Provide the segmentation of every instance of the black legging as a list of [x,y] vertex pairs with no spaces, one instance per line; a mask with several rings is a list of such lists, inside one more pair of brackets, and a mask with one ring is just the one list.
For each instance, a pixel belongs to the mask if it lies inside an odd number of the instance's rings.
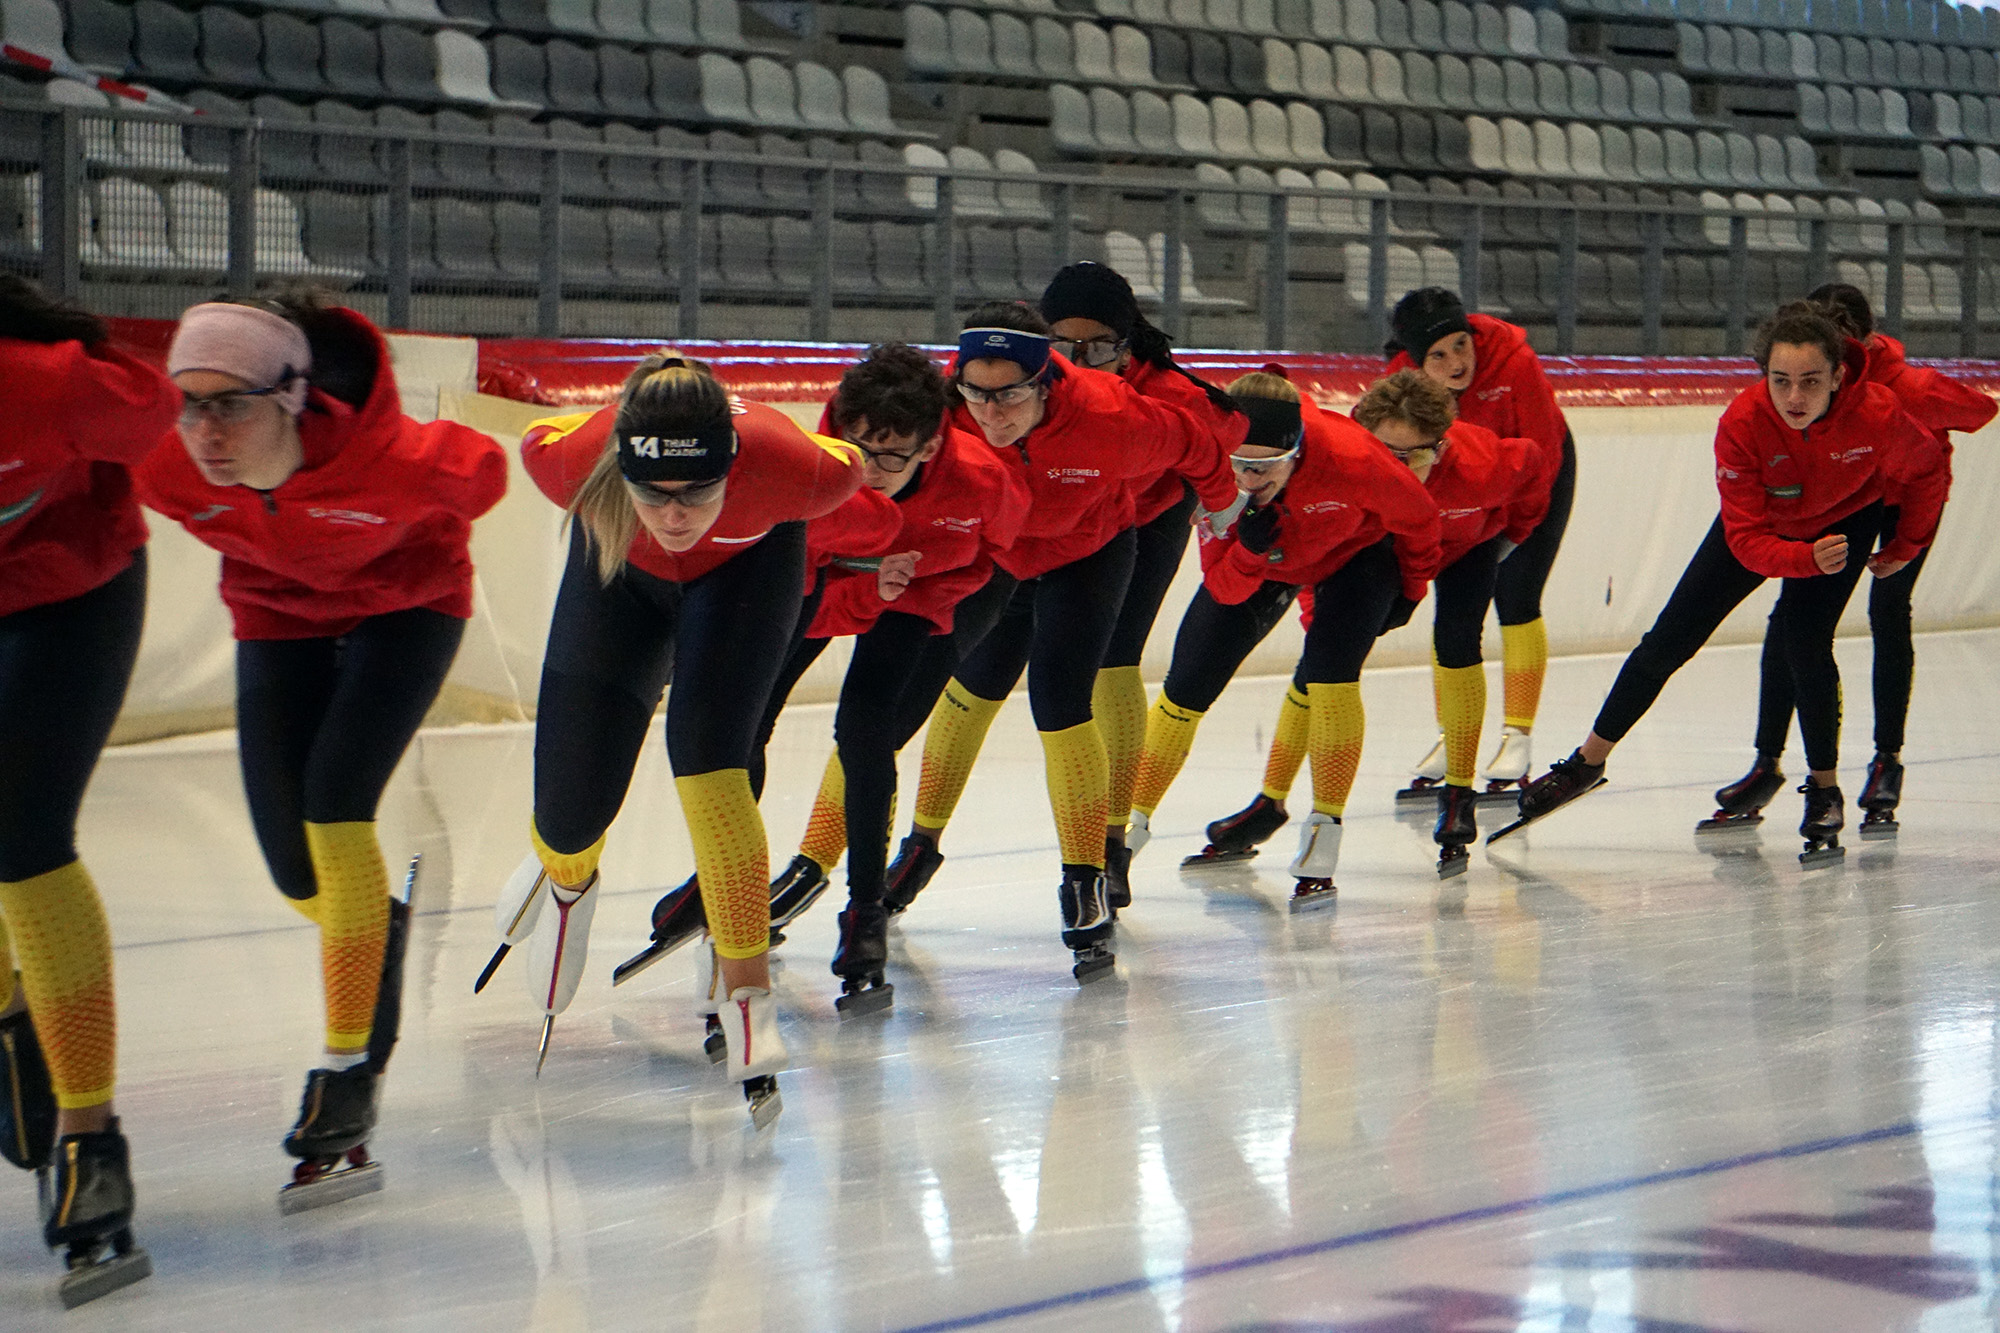
[[1091,721],[1093,688],[1131,576],[1136,547],[1135,531],[1127,528],[1090,555],[1017,585],[996,625],[956,672],[958,680],[977,698],[1004,700],[1027,670],[1031,712],[1038,732],[1062,731]]
[[650,721],[671,675],[665,730],[670,767],[677,778],[750,766],[761,717],[796,627],[804,595],[805,525],[786,522],[718,568],[681,585],[626,566],[605,586],[581,530],[575,530],[552,621],[540,687],[535,744],[535,824],[548,848],[568,855],[588,849],[605,833],[623,803]]
[[1475,666],[1482,662],[1482,638],[1486,607],[1493,600],[1497,569],[1504,567],[1498,559],[1499,537],[1476,546],[1438,573],[1433,584],[1435,604],[1433,639],[1437,664],[1447,669]]
[[[1873,645],[1872,683],[1875,749],[1894,756],[1903,748],[1914,670],[1911,605],[1914,587],[1928,554],[1928,546],[1895,575],[1872,581],[1868,609]],[[1759,753],[1776,757],[1784,752],[1795,705],[1795,697],[1782,643],[1780,622],[1774,609],[1763,645],[1756,747]],[[1898,525],[1900,507],[1887,505],[1882,512],[1882,534],[1894,534]]]
[[[1314,615],[1293,681],[1299,685],[1355,682],[1401,588],[1401,576],[1391,538],[1385,538],[1357,554],[1314,587]],[[1175,706],[1206,713],[1248,656],[1280,621],[1298,593],[1293,585],[1268,581],[1246,601],[1232,605],[1219,604],[1204,586],[1195,593],[1181,622],[1163,692]]]
[[140,641],[147,587],[146,552],[141,546],[126,569],[97,588],[73,598],[17,611],[0,619],[0,881],[17,882],[45,874],[77,860],[76,824],[85,789],[122,705]]
[[1541,597],[1560,548],[1573,505],[1576,469],[1576,457],[1573,437],[1566,432],[1559,470],[1553,482],[1548,510],[1535,531],[1499,564],[1492,600],[1501,625],[1509,626],[1529,623],[1542,617]]
[[236,665],[240,765],[253,825],[275,883],[288,898],[304,901],[319,891],[303,824],[373,821],[383,791],[441,687],[462,639],[465,621],[419,607],[371,617],[343,636],[290,640],[244,640],[237,644]]
[[1137,530],[1133,570],[1102,663],[1103,668],[1139,666],[1147,642],[1167,592],[1181,566],[1192,530],[1191,520],[1197,497],[1186,488],[1182,500]]
[[[1657,619],[1624,664],[1592,728],[1597,735],[1614,743],[1622,739],[1658,696],[1668,679],[1697,652],[1730,613],[1766,579],[1748,569],[1729,551],[1720,517],[1716,518]],[[1848,564],[1838,574],[1784,579],[1776,613],[1781,618],[1786,656],[1794,684],[1809,767],[1815,771],[1837,767],[1841,708],[1839,675],[1832,648],[1833,633],[1880,527],[1881,504],[1873,503],[1837,522],[1820,535],[1843,533],[1849,540]]]

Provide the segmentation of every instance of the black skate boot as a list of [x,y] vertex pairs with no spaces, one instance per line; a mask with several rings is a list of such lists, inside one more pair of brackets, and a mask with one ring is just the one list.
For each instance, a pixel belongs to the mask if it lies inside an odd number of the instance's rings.
[[1283,802],[1274,800],[1261,793],[1244,809],[1207,825],[1205,831],[1208,843],[1201,852],[1186,857],[1182,863],[1184,867],[1225,864],[1253,858],[1259,845],[1271,837],[1288,822],[1289,815]]
[[1696,831],[1699,836],[1752,828],[1762,823],[1761,809],[1785,784],[1777,756],[1759,753],[1752,767],[1742,778],[1719,789],[1714,793],[1718,808],[1714,816],[1699,822]]
[[896,857],[886,870],[884,908],[891,918],[904,912],[940,869],[944,860],[933,835],[914,830],[901,842]]
[[1519,803],[1519,818],[1488,837],[1486,842],[1491,845],[1605,784],[1604,766],[1587,764],[1579,748],[1566,758],[1554,764],[1547,773],[1527,786],[1522,792]]
[[388,932],[370,1033],[367,1066],[379,1077],[384,1073],[399,1036],[401,996],[409,936],[413,896],[421,861],[420,855],[411,862],[401,894],[390,896]]
[[47,1069],[30,1016],[24,1011],[0,1021],[0,1156],[25,1170],[38,1170],[47,1165],[56,1136],[57,1107]]
[[620,985],[704,932],[707,924],[697,876],[691,876],[684,883],[661,898],[653,907],[651,942],[640,952],[613,969],[613,986]]
[[836,1001],[836,1010],[845,1018],[886,1010],[893,1003],[894,987],[883,980],[887,959],[887,912],[880,903],[851,902],[838,916],[839,942],[830,970],[842,979],[842,994]]
[[1059,895],[1063,922],[1062,940],[1074,953],[1073,976],[1082,984],[1109,974],[1115,960],[1110,944],[1114,923],[1108,899],[1104,872],[1097,867],[1064,863]]
[[1798,831],[1806,844],[1799,858],[1800,864],[1806,868],[1837,863],[1844,858],[1845,850],[1839,843],[1838,835],[1844,824],[1844,799],[1837,785],[1819,786],[1809,781],[1797,790],[1805,797],[1804,817]]
[[1858,803],[1865,813],[1859,832],[1861,839],[1870,841],[1896,838],[1900,824],[1894,817],[1894,812],[1899,804],[1904,768],[1897,757],[1878,753],[1871,762]]
[[771,885],[771,922],[770,947],[775,948],[784,942],[783,928],[805,912],[824,893],[829,883],[828,872],[808,856],[796,854],[789,866]]
[[134,1205],[128,1146],[115,1117],[102,1132],[64,1135],[54,1147],[49,1168],[39,1177],[44,1241],[52,1249],[67,1247],[66,1261],[69,1272],[58,1285],[63,1307],[71,1309],[150,1276],[153,1269],[146,1251],[135,1245],[130,1227]]
[[383,1188],[380,1167],[367,1155],[366,1140],[376,1123],[378,1078],[366,1062],[343,1071],[315,1069],[308,1073],[298,1122],[284,1140],[285,1151],[301,1159],[292,1182],[280,1191],[280,1212],[290,1214],[330,1204]]
[[1440,879],[1448,879],[1464,873],[1469,865],[1468,845],[1477,840],[1476,809],[1478,798],[1471,787],[1446,784],[1438,795],[1439,817],[1433,833],[1434,840],[1441,850],[1436,870]]
[[1129,869],[1133,853],[1123,842],[1107,838],[1105,876],[1108,902],[1114,918],[1119,910],[1129,907],[1132,901],[1129,877]]

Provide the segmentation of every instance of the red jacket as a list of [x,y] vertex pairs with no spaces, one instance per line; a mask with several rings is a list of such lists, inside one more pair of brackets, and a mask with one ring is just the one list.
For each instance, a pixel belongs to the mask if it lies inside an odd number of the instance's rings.
[[[1055,372],[1042,419],[1021,443],[998,451],[1025,481],[1031,504],[1017,543],[995,557],[1001,568],[1024,582],[1093,554],[1135,521],[1131,481],[1149,481],[1168,471],[1189,481],[1206,509],[1219,512],[1234,503],[1237,491],[1228,462],[1211,435],[1177,408],[1137,393],[1118,376],[1074,365],[1052,353]],[[953,409],[952,425],[984,438],[962,402]]]
[[[834,510],[862,486],[860,452],[843,442],[809,434],[781,412],[764,405],[731,400],[740,451],[731,469],[721,513],[714,524],[688,552],[668,553],[641,528],[626,551],[626,560],[638,569],[668,581],[688,582],[708,573],[785,522],[813,520]],[[617,408],[609,408],[532,423],[522,438],[523,463],[541,491],[557,504],[566,508],[605,450]]]
[[125,569],[148,536],[134,496],[130,468],[139,463],[177,416],[181,395],[173,383],[157,371],[109,346],[87,347],[75,341],[50,344],[0,338],[0,417],[15,423],[0,451],[0,616],[74,598],[100,587]]
[[[1195,423],[1210,430],[1227,466],[1227,456],[1241,444],[1248,424],[1243,415],[1219,409],[1199,385],[1177,370],[1164,370],[1136,359],[1130,360],[1121,377],[1141,395],[1177,406]],[[1146,525],[1178,504],[1189,488],[1179,473],[1170,471],[1134,485],[1135,525]]]
[[1310,587],[1332,574],[1365,548],[1393,533],[1405,596],[1418,601],[1440,567],[1441,528],[1438,507],[1414,473],[1371,434],[1348,417],[1322,411],[1309,398],[1301,405],[1305,431],[1302,452],[1291,478],[1274,503],[1279,513],[1277,539],[1267,552],[1255,553],[1239,545],[1235,525],[1219,539],[1198,524],[1205,586],[1220,604],[1245,602],[1266,580]]
[[[1545,491],[1552,487],[1562,460],[1562,447],[1569,430],[1536,354],[1523,329],[1487,315],[1471,313],[1468,317],[1474,345],[1475,365],[1471,381],[1458,400],[1458,419],[1487,429],[1503,438],[1527,438],[1538,446],[1542,462],[1541,484]],[[1390,372],[1414,366],[1415,362],[1403,351],[1390,361]]]
[[834,509],[806,525],[808,588],[817,573],[838,559],[877,557],[896,549],[895,542],[902,529],[902,514],[893,500],[865,484]]
[[1503,439],[1481,426],[1457,420],[1446,432],[1445,447],[1423,484],[1438,508],[1441,526],[1440,569],[1448,568],[1479,545],[1501,534],[1517,545],[1531,535],[1547,512],[1549,490],[1541,484],[1542,459],[1533,441],[1515,438]]
[[1948,467],[1952,449],[1949,431],[1973,432],[1982,428],[1997,415],[1994,399],[1928,368],[1909,365],[1902,342],[1877,332],[1865,344],[1868,359],[1865,379],[1890,389],[1907,414],[1935,435],[1943,449]]
[[983,586],[992,575],[996,555],[1012,546],[1028,513],[1029,499],[1024,480],[982,437],[947,426],[938,456],[923,465],[917,478],[888,503],[900,516],[900,532],[883,550],[920,553],[913,581],[894,603],[881,600],[874,571],[836,570],[832,573],[808,637],[821,638],[864,633],[889,609],[929,619],[939,634],[952,631],[956,604]]
[[204,481],[175,431],[160,440],[137,473],[141,498],[223,555],[221,589],[239,639],[292,639],[339,636],[371,616],[418,607],[469,619],[473,568],[468,549],[472,520],[492,508],[505,492],[507,472],[503,448],[485,435],[453,422],[417,423],[402,414],[386,340],[361,315],[337,311],[375,344],[377,365],[371,396],[358,410],[315,389],[298,424],[304,451],[303,467],[270,493]]
[[1741,392],[1723,414],[1714,444],[1723,523],[1730,550],[1745,567],[1765,577],[1804,578],[1820,573],[1812,552],[1812,542],[1837,522],[1880,498],[1902,506],[1897,533],[1881,545],[1881,554],[1893,560],[1910,560],[1931,541],[1949,486],[1947,464],[1937,439],[1903,411],[1890,391],[1864,379],[1866,354],[1858,343],[1848,343],[1845,380],[1825,415],[1802,432],[1791,428],[1779,414],[1762,379]]

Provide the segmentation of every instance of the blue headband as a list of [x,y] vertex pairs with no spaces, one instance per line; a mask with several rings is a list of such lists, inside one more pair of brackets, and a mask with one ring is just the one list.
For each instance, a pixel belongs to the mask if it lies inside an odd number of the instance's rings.
[[956,371],[960,371],[968,361],[979,359],[998,359],[1010,361],[1020,366],[1028,377],[1038,376],[1048,365],[1051,353],[1051,339],[1042,335],[1001,328],[971,328],[963,331],[959,338]]

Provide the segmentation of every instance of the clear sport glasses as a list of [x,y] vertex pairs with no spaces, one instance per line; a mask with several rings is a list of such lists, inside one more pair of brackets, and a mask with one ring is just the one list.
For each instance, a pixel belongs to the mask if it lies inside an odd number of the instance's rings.
[[184,395],[178,418],[180,426],[195,428],[205,419],[223,428],[233,427],[247,421],[254,409],[254,400],[278,394],[284,386],[275,385],[264,388],[226,391],[204,396]]
[[625,481],[626,489],[636,502],[650,508],[663,508],[673,504],[692,509],[710,504],[720,496],[726,479],[718,479],[714,481],[690,485],[680,490],[671,492],[663,491],[650,484]]

